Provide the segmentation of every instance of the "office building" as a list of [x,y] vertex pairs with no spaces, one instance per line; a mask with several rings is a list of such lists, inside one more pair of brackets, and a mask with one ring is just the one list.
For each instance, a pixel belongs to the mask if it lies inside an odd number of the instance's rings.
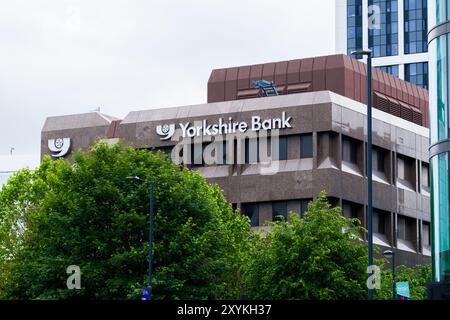
[[[342,206],[344,216],[358,218],[366,228],[366,208],[366,114],[367,108],[366,65],[345,55],[326,56],[213,70],[208,82],[208,102],[203,104],[131,112],[122,120],[95,112],[46,118],[41,135],[41,156],[70,157],[70,152],[79,149],[88,149],[98,136],[113,142],[119,139],[137,148],[159,149],[181,159],[182,164],[200,172],[209,182],[220,185],[228,201],[250,218],[252,226],[258,228],[280,216],[287,217],[288,212],[304,213],[308,204],[320,191],[325,190],[332,204]],[[382,247],[397,250],[398,262],[412,265],[430,261],[430,222],[428,165],[428,95],[426,90],[374,68],[373,73],[373,115],[374,243]],[[262,96],[262,91],[253,82],[261,79],[272,82],[279,95]],[[213,143],[215,162],[211,163],[206,157]],[[269,153],[270,161],[264,161]]]

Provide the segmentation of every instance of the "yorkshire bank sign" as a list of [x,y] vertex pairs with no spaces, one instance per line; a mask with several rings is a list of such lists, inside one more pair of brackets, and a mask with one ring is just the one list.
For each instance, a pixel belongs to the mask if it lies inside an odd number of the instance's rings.
[[[190,138],[204,136],[211,136],[227,134],[244,133],[250,130],[254,132],[257,132],[261,130],[283,129],[292,128],[291,121],[293,117],[287,117],[286,112],[282,112],[281,117],[277,118],[266,119],[262,120],[260,116],[252,116],[250,123],[244,122],[234,122],[230,116],[227,121],[220,117],[218,122],[213,124],[207,122],[207,120],[197,121],[192,125],[191,122],[179,123],[179,127],[181,130],[181,136],[184,138]],[[165,124],[156,126],[156,131],[159,136],[161,136],[160,140],[168,140],[174,135],[176,128],[176,124]]]

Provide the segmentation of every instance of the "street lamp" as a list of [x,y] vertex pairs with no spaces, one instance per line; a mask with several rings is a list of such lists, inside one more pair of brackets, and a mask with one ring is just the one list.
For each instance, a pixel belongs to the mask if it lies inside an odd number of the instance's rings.
[[[367,56],[367,171],[368,183],[367,187],[368,197],[367,203],[368,203],[368,262],[369,269],[367,270],[372,270],[373,260],[373,214],[372,191],[372,59],[371,50],[357,50],[350,53],[353,55],[358,55]],[[371,300],[373,299],[373,289],[369,287],[368,290],[368,299]]]
[[387,259],[391,260],[392,272],[392,300],[396,300],[396,292],[395,285],[396,287],[395,272],[395,252],[394,252],[390,250],[387,250],[383,252],[383,254]]
[[149,265],[148,269],[149,274],[148,291],[148,299],[151,300],[152,282],[152,252],[153,232],[154,210],[154,181],[152,180],[149,181],[145,179],[143,179],[137,176],[128,176],[127,179],[132,179],[141,181],[146,183],[150,181],[150,218],[149,239]]

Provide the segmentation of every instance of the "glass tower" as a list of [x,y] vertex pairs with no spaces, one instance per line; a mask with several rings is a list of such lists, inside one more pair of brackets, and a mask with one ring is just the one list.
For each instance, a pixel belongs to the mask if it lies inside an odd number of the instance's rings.
[[372,55],[374,58],[398,55],[398,4],[397,0],[369,0],[369,6],[377,6],[380,10],[380,23],[379,28],[369,29],[369,47],[372,51]]
[[362,0],[348,0],[347,5],[347,55],[351,55],[352,50],[353,51],[362,49],[363,44],[362,23]]
[[436,0],[436,26],[430,30],[428,38],[429,43],[428,48],[430,56],[429,77],[430,136],[431,194],[432,229],[432,247],[433,281],[437,282],[450,281],[450,246],[449,181],[450,142],[449,137],[450,114],[449,109],[449,82],[450,78],[449,67],[449,48],[450,36],[447,30],[450,25],[450,4],[445,0]]
[[[422,87],[428,90],[428,50],[427,41],[429,2],[434,0],[336,0],[336,52],[349,55],[353,51],[368,48],[372,50],[373,66],[400,78]],[[356,56],[357,59],[363,59],[363,56]]]

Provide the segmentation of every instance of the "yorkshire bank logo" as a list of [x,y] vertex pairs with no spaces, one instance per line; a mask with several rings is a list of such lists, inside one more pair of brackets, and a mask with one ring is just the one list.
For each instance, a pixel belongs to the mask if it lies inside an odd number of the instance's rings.
[[51,152],[51,156],[55,158],[63,157],[64,156],[69,152],[71,144],[71,142],[70,138],[58,138],[56,139],[49,139],[48,142],[48,147]]
[[169,124],[171,125],[165,124],[163,125],[159,125],[156,127],[156,131],[159,136],[163,136],[159,139],[163,140],[167,140],[171,138],[174,135],[175,131],[175,124]]
[[[282,112],[281,118],[263,119],[258,116],[252,116],[250,123],[244,122],[234,122],[231,117],[226,120],[219,118],[218,122],[214,124],[210,124],[207,120],[195,121],[193,126],[190,122],[179,124],[183,138],[190,138],[202,136],[212,136],[225,134],[244,133],[248,130],[255,132],[262,130],[283,129],[292,128],[291,122],[292,117],[286,117],[286,112]],[[160,140],[168,140],[174,135],[176,128],[176,124],[165,124],[156,126],[156,133],[161,136]]]

